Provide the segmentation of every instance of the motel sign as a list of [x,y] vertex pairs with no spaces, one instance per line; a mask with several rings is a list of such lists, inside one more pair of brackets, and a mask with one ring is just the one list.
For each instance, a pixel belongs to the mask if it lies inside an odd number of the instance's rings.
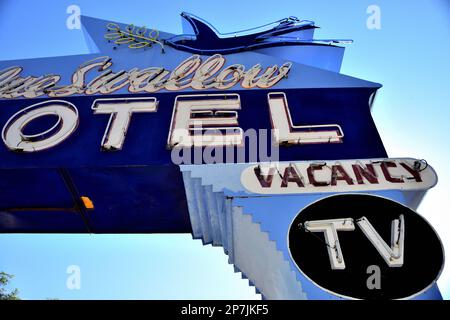
[[[0,62],[0,233],[189,233],[204,243],[222,247],[237,272],[241,272],[265,299],[441,299],[436,282],[444,262],[442,245],[434,229],[415,211],[425,195],[437,182],[437,175],[429,162],[413,157],[389,158],[370,112],[380,84],[341,74],[340,69],[348,40],[323,40],[314,37],[317,27],[314,22],[290,17],[250,32],[222,36],[207,22],[191,14],[181,13],[184,31],[181,35],[88,17],[82,17],[85,38],[91,54]],[[383,282],[370,285],[368,270],[378,271]],[[422,255],[416,250],[420,245],[427,248],[427,267],[422,269]]]

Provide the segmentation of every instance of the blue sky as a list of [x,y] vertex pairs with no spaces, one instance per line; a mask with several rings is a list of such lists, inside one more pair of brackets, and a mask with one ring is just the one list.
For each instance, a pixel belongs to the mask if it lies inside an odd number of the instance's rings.
[[[319,0],[271,1],[261,5],[261,1],[227,1],[222,4],[211,1],[147,1],[0,0],[0,60],[7,60],[88,53],[81,30],[70,30],[66,28],[67,6],[77,4],[84,15],[147,26],[174,33],[181,33],[180,11],[191,12],[211,22],[222,32],[229,32],[259,25],[292,15],[315,21],[321,28],[316,35],[321,38],[350,38],[356,41],[347,48],[342,69],[343,73],[384,84],[379,92],[373,112],[374,119],[390,156],[424,158],[435,168],[439,177],[438,186],[429,191],[418,211],[427,218],[440,234],[448,252],[450,252],[450,235],[447,231],[450,226],[450,171],[448,167],[449,152],[450,118],[450,0],[393,1],[389,0]],[[14,285],[20,289],[22,297],[28,299],[44,299],[48,297],[65,299],[94,298],[156,299],[177,298],[214,298],[259,299],[253,289],[226,263],[227,259],[220,248],[204,247],[188,235],[135,235],[131,236],[107,235],[0,235],[0,270],[15,274]],[[81,290],[69,290],[66,286],[68,265],[78,265],[81,269]],[[369,30],[366,26],[368,5],[377,5],[381,10],[381,30]],[[450,299],[450,267],[447,267],[438,282],[445,298]]]

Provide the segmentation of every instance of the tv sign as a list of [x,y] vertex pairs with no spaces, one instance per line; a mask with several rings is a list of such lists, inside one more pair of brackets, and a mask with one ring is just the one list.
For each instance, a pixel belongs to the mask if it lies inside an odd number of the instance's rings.
[[441,242],[436,232],[425,219],[406,206],[389,199],[372,195],[356,194],[342,194],[321,199],[302,210],[292,222],[288,235],[289,249],[293,260],[303,274],[321,288],[342,297],[358,299],[396,299],[413,298],[431,287],[439,276],[444,262],[444,254]]

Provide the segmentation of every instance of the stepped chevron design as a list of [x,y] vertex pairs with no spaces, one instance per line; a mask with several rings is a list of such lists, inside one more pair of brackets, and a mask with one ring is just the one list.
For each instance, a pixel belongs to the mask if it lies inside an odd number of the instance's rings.
[[285,260],[283,253],[277,249],[275,242],[269,239],[268,233],[261,230],[260,224],[253,221],[251,214],[244,213],[244,208],[233,204],[233,197],[228,196],[222,191],[213,191],[213,185],[204,183],[202,178],[192,175],[192,171],[183,171],[183,177],[194,239],[202,239],[203,244],[211,244],[215,246],[222,246],[230,264],[233,264],[236,272],[241,272],[243,277],[248,279],[251,285],[254,285],[258,293],[261,293],[264,299],[307,299],[306,295],[303,291],[301,283],[296,279],[296,274],[291,268],[289,262]]

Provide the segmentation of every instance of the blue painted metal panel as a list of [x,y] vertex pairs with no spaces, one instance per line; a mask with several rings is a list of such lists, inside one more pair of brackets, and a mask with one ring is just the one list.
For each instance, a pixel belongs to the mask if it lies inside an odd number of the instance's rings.
[[88,222],[93,233],[192,233],[189,219],[181,174],[176,166],[158,166],[109,167],[105,168],[76,168],[68,170],[71,175],[80,195],[88,195],[94,203],[95,209],[88,212]]
[[0,170],[0,232],[5,233],[13,232],[16,233],[39,233],[43,232],[48,233],[84,233],[88,231],[80,211],[75,208],[75,204],[67,187],[57,169],[14,169],[10,170]]
[[[78,107],[81,122],[75,133],[60,145],[45,151],[29,154],[22,154],[9,151],[4,145],[0,145],[0,178],[9,183],[1,188],[8,192],[7,200],[20,206],[47,207],[69,206],[69,202],[61,204],[51,202],[55,198],[63,202],[62,190],[54,180],[55,168],[69,168],[75,184],[81,195],[89,195],[97,207],[89,217],[89,227],[85,226],[78,215],[66,215],[53,219],[56,214],[39,215],[38,222],[27,222],[25,227],[0,223],[0,232],[96,232],[100,233],[191,232],[181,174],[171,160],[171,153],[166,146],[173,106],[177,93],[158,93],[152,95],[158,99],[160,107],[156,113],[145,113],[133,115],[122,151],[112,152],[101,151],[100,144],[109,119],[109,115],[94,115],[91,109],[95,97],[70,97],[64,98]],[[370,114],[368,101],[373,89],[345,89],[309,90],[285,90],[294,124],[340,123],[346,135],[345,143],[337,144],[294,146],[280,149],[280,160],[344,159],[385,157],[386,153]],[[267,98],[269,90],[247,91],[232,91],[240,94],[242,106],[239,119],[240,126],[244,129],[270,129],[270,119]],[[28,184],[44,192],[38,196],[40,201],[24,200],[24,195],[33,193],[23,188],[24,181],[13,178],[17,168],[36,168],[41,176],[34,180],[28,180]],[[43,99],[22,99],[14,101],[0,101],[0,124],[6,123],[7,119],[17,111]],[[25,182],[27,172],[35,172],[29,170],[24,173]],[[41,188],[44,180],[47,187]],[[99,183],[98,188],[91,188]]]

